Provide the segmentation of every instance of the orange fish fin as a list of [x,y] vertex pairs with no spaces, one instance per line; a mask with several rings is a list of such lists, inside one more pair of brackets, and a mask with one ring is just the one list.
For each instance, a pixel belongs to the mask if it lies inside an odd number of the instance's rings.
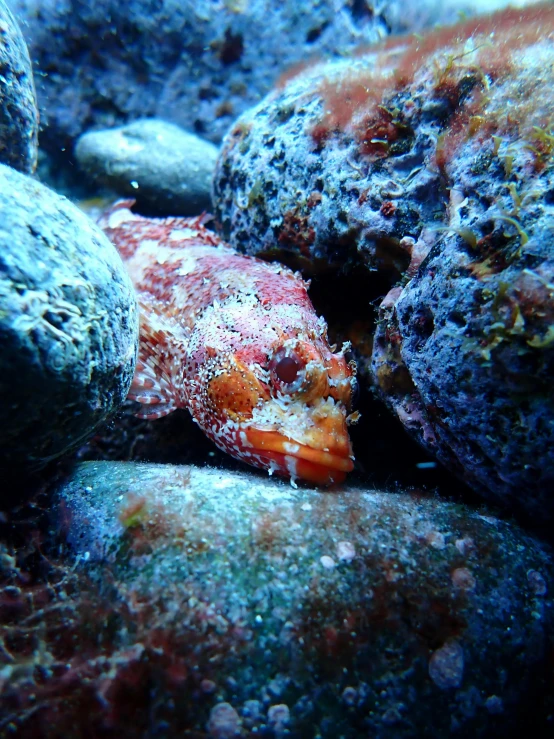
[[131,386],[128,394],[128,398],[144,406],[134,414],[139,418],[148,419],[159,418],[169,414],[177,407],[174,401],[172,388],[164,375],[158,375],[153,367],[149,365],[148,360],[143,361],[139,359]]
[[140,418],[153,419],[163,417],[182,405],[178,392],[173,383],[176,373],[176,367],[184,357],[184,347],[174,339],[175,328],[170,317],[150,296],[142,296],[139,303],[141,313],[139,355],[133,380],[128,394],[128,398],[142,405],[135,415]]
[[163,381],[154,381],[147,367],[144,375],[139,368],[133,380],[130,390],[127,397],[143,406],[135,414],[138,418],[147,419],[151,419],[160,418],[174,411],[177,407],[171,395],[169,385]]

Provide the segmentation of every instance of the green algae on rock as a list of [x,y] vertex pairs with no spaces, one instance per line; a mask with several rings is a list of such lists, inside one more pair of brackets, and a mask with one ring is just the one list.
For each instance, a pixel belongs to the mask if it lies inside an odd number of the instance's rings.
[[3,673],[2,716],[23,736],[41,736],[42,727],[55,723],[59,730],[123,737],[146,735],[220,737],[225,736],[356,737],[489,736],[495,731],[509,737],[514,726],[548,727],[552,709],[550,647],[553,632],[552,609],[553,576],[551,551],[510,523],[470,509],[430,498],[347,488],[331,493],[298,488],[262,476],[205,468],[119,463],[86,463],[78,466],[56,494],[51,549],[60,556],[59,536],[67,544],[63,558],[67,584],[53,589],[40,617],[43,631],[28,633],[34,610],[23,585],[10,592],[10,627],[11,661]]
[[125,400],[134,372],[138,338],[138,314],[134,291],[119,255],[100,229],[69,201],[30,178],[0,164],[0,346],[0,466],[37,468],[83,442]]

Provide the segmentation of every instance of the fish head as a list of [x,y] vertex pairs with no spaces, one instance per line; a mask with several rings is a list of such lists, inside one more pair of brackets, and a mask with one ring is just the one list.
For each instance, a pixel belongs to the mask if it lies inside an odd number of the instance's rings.
[[209,417],[201,426],[219,447],[242,460],[280,475],[321,485],[340,483],[353,468],[353,455],[347,427],[355,382],[355,364],[347,361],[343,352],[333,353],[326,340],[315,331],[311,336],[302,335],[282,336],[263,352],[247,345],[216,359],[207,376],[204,407],[209,410]]

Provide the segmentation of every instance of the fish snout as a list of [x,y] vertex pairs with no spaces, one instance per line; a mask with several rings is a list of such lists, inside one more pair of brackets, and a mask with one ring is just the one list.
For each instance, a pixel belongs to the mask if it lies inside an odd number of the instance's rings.
[[345,408],[329,399],[315,408],[305,410],[306,416],[296,427],[277,430],[269,430],[251,427],[244,431],[250,452],[259,458],[261,466],[293,480],[302,480],[313,484],[326,486],[342,482],[353,467],[353,454],[347,428]]

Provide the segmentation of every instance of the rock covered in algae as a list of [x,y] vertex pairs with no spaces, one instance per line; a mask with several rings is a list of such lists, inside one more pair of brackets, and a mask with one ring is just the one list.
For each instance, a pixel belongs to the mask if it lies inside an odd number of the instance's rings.
[[134,370],[138,336],[138,316],[133,288],[117,252],[101,231],[73,204],[37,182],[4,165],[0,165],[0,343],[0,464],[38,467],[85,440],[125,400]]
[[[480,238],[475,249],[453,236],[444,239],[440,249],[433,250],[415,277],[402,289],[393,290],[383,304],[374,344],[373,366],[375,379],[380,392],[408,430],[431,452],[483,495],[533,518],[536,522],[551,519],[554,513],[554,394],[552,388],[554,373],[554,255],[552,251],[553,230],[512,260],[509,253],[519,247],[513,243],[513,234],[499,226]],[[480,220],[475,197],[465,210],[473,225]],[[503,262],[507,254],[509,262],[497,267],[494,263],[498,257]]]
[[4,1],[0,0],[0,67],[1,71],[0,82],[0,162],[9,165],[22,172],[31,173],[35,168],[37,157],[38,115],[31,63],[26,45],[17,22]]
[[[420,260],[439,236],[427,230],[448,223],[448,192],[473,173],[472,184],[485,200],[495,201],[500,183],[519,181],[533,192],[536,188],[535,174],[550,162],[551,64],[554,11],[549,4],[522,10],[510,10],[418,36],[395,37],[356,52],[355,56],[310,65],[298,74],[284,79],[267,97],[237,120],[224,140],[214,182],[214,206],[223,232],[232,245],[251,253],[280,250],[291,251],[313,262],[342,266],[350,260],[361,260],[372,268],[390,266],[405,269],[417,250]],[[493,166],[512,154],[510,147],[516,140],[527,146],[529,166],[506,171]],[[475,171],[474,153],[481,150],[483,160],[489,158],[492,172],[481,162],[480,171]],[[459,148],[467,141],[474,147],[473,157],[460,157]]]
[[373,353],[373,375],[376,387],[411,434],[480,493],[534,516],[552,515],[554,474],[554,286],[553,111],[554,6],[540,5],[523,10],[511,10],[418,37],[393,38],[352,58],[314,65],[284,84],[234,124],[224,143],[214,182],[216,212],[225,236],[234,246],[252,253],[291,253],[311,269],[320,265],[346,268],[361,261],[374,270],[395,270],[403,275],[402,288],[394,288],[382,306]]
[[437,161],[450,186],[446,227],[434,235],[434,244],[420,267],[421,247],[429,232],[413,245],[414,262],[407,271],[412,277],[402,289],[394,288],[383,302],[374,345],[373,367],[377,388],[412,434],[432,453],[487,497],[540,520],[554,516],[554,259],[554,128],[552,86],[554,79],[554,10],[551,5],[538,26],[530,21],[505,31],[504,48],[502,31],[495,36],[497,61],[491,83],[467,100],[464,112],[439,143]]
[[195,215],[211,208],[211,183],[218,149],[213,144],[185,131],[173,124],[155,118],[138,120],[122,127],[85,133],[78,140],[75,150],[75,156],[82,169],[94,179],[122,195],[130,195],[136,199],[138,208],[144,208],[164,214],[183,215]]
[[[40,736],[45,727],[56,726],[60,736],[70,728],[75,736],[98,734],[123,737],[141,735],[232,737],[385,737],[513,735],[514,726],[546,730],[553,715],[549,643],[552,636],[552,552],[513,525],[476,511],[434,499],[349,488],[330,493],[300,488],[253,473],[228,473],[220,469],[120,463],[85,463],[78,466],[54,497],[54,526],[49,551],[60,557],[59,538],[68,543],[56,585],[34,603],[22,584],[10,589],[9,598],[11,661],[3,671],[2,716],[22,736]],[[40,620],[42,629],[29,629]]]

